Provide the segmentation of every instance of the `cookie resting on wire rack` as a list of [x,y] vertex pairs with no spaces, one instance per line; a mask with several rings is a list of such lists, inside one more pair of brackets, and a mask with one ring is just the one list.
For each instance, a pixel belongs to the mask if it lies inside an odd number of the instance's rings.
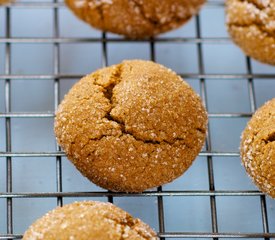
[[249,0],[245,1],[237,0],[227,0],[226,4],[227,20],[227,25],[228,31],[232,38],[235,43],[249,56],[257,60],[268,64],[275,65],[275,0]]
[[158,240],[156,233],[147,225],[139,219],[135,219],[125,211],[109,203],[90,201],[84,201],[82,202],[77,202],[59,207],[49,212],[41,218],[34,222],[25,233],[22,240],[51,240],[55,239],[62,240],[86,240],[90,239],[101,240],[119,240],[123,239],[125,240],[129,239],[134,240]]
[[254,182],[260,189],[260,190],[269,195],[273,198],[275,198],[275,98],[272,99],[259,108],[248,123],[242,135],[241,146],[241,155],[243,164],[247,172]]
[[68,6],[74,13],[78,17],[92,26],[101,30],[124,35],[125,36],[131,38],[142,38],[151,37],[156,35],[176,28],[187,22],[192,16],[198,12],[201,6],[206,0],[128,0],[64,0]]
[[136,60],[122,61],[122,63],[101,69],[83,78],[73,86],[60,105],[56,113],[55,126],[55,131],[58,143],[65,151],[68,157],[83,175],[99,186],[113,191],[140,192],[170,182],[181,175],[187,170],[200,151],[204,143],[207,125],[207,114],[199,96],[194,92],[190,86],[171,70],[161,65],[148,61]]

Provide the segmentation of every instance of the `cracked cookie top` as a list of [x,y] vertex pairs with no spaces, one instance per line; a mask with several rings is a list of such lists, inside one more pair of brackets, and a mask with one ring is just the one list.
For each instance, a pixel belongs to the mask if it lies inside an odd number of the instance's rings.
[[80,18],[94,27],[102,30],[124,35],[130,38],[143,38],[150,37],[171,30],[180,26],[189,20],[193,15],[197,13],[200,7],[206,0],[124,0],[66,0],[65,2],[74,13]]
[[147,225],[139,219],[136,219],[123,210],[113,205],[114,204],[92,201],[85,201],[81,202],[75,202],[52,210],[32,224],[23,236],[23,240],[85,240],[89,239],[106,240],[125,240],[129,239],[136,240],[156,240],[158,239],[155,232]]
[[66,152],[68,157],[84,175],[99,186],[115,191],[140,192],[146,189],[159,186],[172,180],[179,176],[190,166],[202,147],[206,133],[207,115],[199,97],[190,86],[172,71],[163,66],[149,61],[132,60],[125,61],[120,64],[101,69],[81,79],[68,93],[60,105],[56,114],[55,125],[55,131],[58,142]]
[[248,123],[242,135],[241,146],[241,153],[242,161],[248,173],[257,186],[264,192],[275,198],[275,98],[273,98],[256,111],[252,118]]
[[227,20],[228,32],[229,32],[234,42],[240,46],[247,55],[252,57],[262,62],[270,64],[275,65],[275,0],[227,0],[226,4]]

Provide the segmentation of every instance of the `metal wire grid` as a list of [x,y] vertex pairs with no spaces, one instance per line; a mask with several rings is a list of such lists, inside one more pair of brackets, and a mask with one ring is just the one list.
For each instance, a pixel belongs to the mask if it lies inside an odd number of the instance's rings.
[[[196,16],[196,38],[182,38],[164,37],[156,39],[144,40],[128,40],[119,38],[107,38],[104,32],[101,38],[60,38],[59,13],[58,9],[64,4],[54,0],[54,3],[30,2],[15,3],[5,8],[6,20],[6,30],[5,37],[0,39],[0,43],[5,44],[5,73],[0,75],[0,80],[5,81],[5,112],[0,114],[0,118],[5,118],[6,148],[6,152],[0,152],[0,157],[6,158],[6,192],[0,194],[0,198],[6,199],[7,205],[7,234],[0,234],[0,239],[20,239],[22,235],[13,234],[13,198],[35,198],[56,197],[57,201],[57,205],[62,206],[64,197],[108,197],[108,201],[113,202],[113,197],[132,196],[139,197],[143,196],[152,197],[157,197],[159,230],[158,234],[161,239],[172,238],[211,238],[215,239],[222,238],[264,238],[266,239],[275,238],[275,233],[270,233],[267,214],[266,199],[265,195],[258,191],[219,191],[215,190],[214,172],[212,158],[216,156],[231,157],[238,157],[240,152],[212,152],[210,130],[206,140],[206,146],[205,151],[200,152],[200,156],[205,156],[207,161],[209,184],[209,190],[205,191],[164,191],[161,186],[157,190],[138,194],[117,193],[107,192],[62,192],[62,164],[61,157],[65,155],[57,145],[55,152],[12,152],[11,129],[11,118],[54,118],[54,112],[50,113],[46,112],[32,113],[21,113],[12,112],[11,105],[11,81],[14,79],[45,79],[54,80],[54,105],[56,110],[60,100],[60,79],[75,78],[79,78],[82,76],[71,74],[62,74],[60,71],[60,43],[73,43],[96,42],[101,43],[102,53],[103,59],[102,66],[108,66],[107,44],[111,42],[125,42],[129,41],[140,42],[148,42],[150,45],[150,56],[151,60],[155,60],[155,43],[160,42],[186,42],[195,43],[197,47],[199,74],[180,74],[185,78],[195,78],[199,79],[201,96],[206,108],[208,104],[205,79],[247,79],[249,90],[250,112],[232,113],[210,113],[208,118],[231,118],[250,117],[256,108],[255,103],[255,95],[254,78],[275,79],[275,74],[253,74],[250,58],[247,57],[246,62],[247,74],[206,74],[204,68],[204,63],[202,55],[202,43],[219,43],[231,41],[227,38],[222,38],[218,37],[210,38],[203,38],[201,34],[200,15]],[[165,216],[163,202],[163,196],[175,197],[178,196],[209,196],[210,200],[212,227],[212,232],[169,232],[165,231]],[[256,233],[231,233],[219,232],[218,226],[216,200],[216,196],[259,196],[261,204],[262,224],[262,232]],[[12,157],[56,157],[56,191],[43,193],[42,192],[30,193],[13,192],[12,187]],[[11,74],[11,44],[17,43],[49,43],[54,45],[54,74],[40,75],[17,75]],[[15,38],[11,37],[11,29],[10,16],[11,8],[29,8],[53,8],[54,38]],[[223,3],[219,1],[210,1],[206,4],[223,7]]]

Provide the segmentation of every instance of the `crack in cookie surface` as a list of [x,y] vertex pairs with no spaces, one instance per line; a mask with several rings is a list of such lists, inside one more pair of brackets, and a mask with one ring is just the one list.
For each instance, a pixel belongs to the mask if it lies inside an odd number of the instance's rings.
[[206,131],[207,116],[200,99],[187,84],[174,73],[160,65],[151,62],[137,61],[126,61],[121,64],[98,70],[92,74],[87,76],[74,86],[61,104],[57,113],[55,127],[57,138],[71,160],[84,175],[100,186],[117,191],[140,191],[170,181],[188,168],[202,147]]
[[[108,101],[111,107],[109,109],[105,114],[103,117],[104,118],[108,119],[109,121],[117,123],[120,127],[121,129],[122,135],[125,134],[132,136],[135,140],[144,142],[145,143],[157,144],[164,143],[169,144],[173,144],[178,141],[183,141],[180,143],[184,144],[184,140],[186,140],[185,138],[179,137],[174,137],[173,141],[165,139],[161,140],[161,141],[143,138],[136,136],[134,132],[130,130],[129,131],[129,126],[125,123],[125,119],[122,118],[124,117],[118,117],[113,114],[112,115],[112,111],[118,104],[119,103],[113,101],[114,96],[113,92],[117,85],[118,85],[124,80],[120,78],[123,72],[123,64],[120,64],[113,68],[111,74],[107,77],[109,78],[101,79],[102,76],[95,74],[94,77],[94,83],[98,86],[102,87],[102,91],[104,95],[104,96]],[[194,131],[197,131],[202,134],[205,134],[206,130],[205,128],[199,127],[194,126]],[[97,139],[100,139],[109,135],[104,134],[103,136]],[[121,138],[121,135],[117,136]],[[191,146],[188,147],[191,148]],[[94,140],[96,139],[91,139]]]
[[67,5],[71,8],[76,15],[91,25],[102,30],[124,35],[130,38],[148,38],[160,33],[176,28],[188,21],[192,16],[198,12],[201,6],[206,1],[202,0],[194,0],[190,1],[184,0],[164,0],[160,1],[150,0],[110,0],[106,1],[90,0],[66,0]]
[[272,197],[275,197],[275,153],[275,98],[266,103],[255,112],[251,119],[248,123],[242,135],[241,146],[241,152],[242,162],[246,169],[249,175],[258,187],[263,191],[267,193]]
[[249,56],[254,58],[259,61],[273,65],[275,65],[275,0],[267,0],[263,1],[257,0],[227,0],[226,5],[226,17],[227,27],[228,31],[231,36],[233,41]]
[[250,26],[256,26],[262,34],[266,34],[271,37],[275,37],[275,1],[270,1],[266,4],[261,5],[256,1],[228,0],[227,5],[227,24],[229,28],[234,27],[242,27],[246,28]]

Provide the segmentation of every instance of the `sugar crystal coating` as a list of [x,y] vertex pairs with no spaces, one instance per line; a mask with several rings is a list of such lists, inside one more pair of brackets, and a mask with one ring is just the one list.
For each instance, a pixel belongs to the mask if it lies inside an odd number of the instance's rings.
[[198,95],[192,90],[190,86],[172,71],[163,66],[149,61],[132,60],[125,61],[120,64],[101,69],[81,79],[68,93],[60,105],[56,114],[55,131],[58,142],[66,152],[68,157],[80,171],[86,177],[101,187],[115,191],[138,192],[167,183],[178,177],[190,166],[202,147],[205,138],[207,121],[207,114]]
[[242,162],[247,172],[252,179],[255,183],[260,189],[262,191],[268,194],[275,199],[275,98],[272,99],[259,108],[248,123],[242,135],[241,142],[241,152]]
[[104,240],[125,240],[129,239],[134,240],[156,240],[158,239],[155,232],[147,225],[139,219],[134,218],[126,212],[110,203],[91,201],[83,201],[81,202],[76,202],[54,209],[33,223],[24,234],[23,240],[85,240],[89,239]]
[[273,65],[275,65],[275,0],[227,0],[226,5],[227,19],[227,23],[228,31],[232,38],[235,43],[240,46],[243,51],[249,56],[254,58],[259,61]]
[[73,12],[81,19],[95,27],[102,30],[124,35],[131,38],[141,38],[150,37],[155,35],[178,27],[189,20],[193,15],[197,13],[200,7],[204,2],[206,0],[160,0],[162,1],[154,0],[65,0],[66,3]]

